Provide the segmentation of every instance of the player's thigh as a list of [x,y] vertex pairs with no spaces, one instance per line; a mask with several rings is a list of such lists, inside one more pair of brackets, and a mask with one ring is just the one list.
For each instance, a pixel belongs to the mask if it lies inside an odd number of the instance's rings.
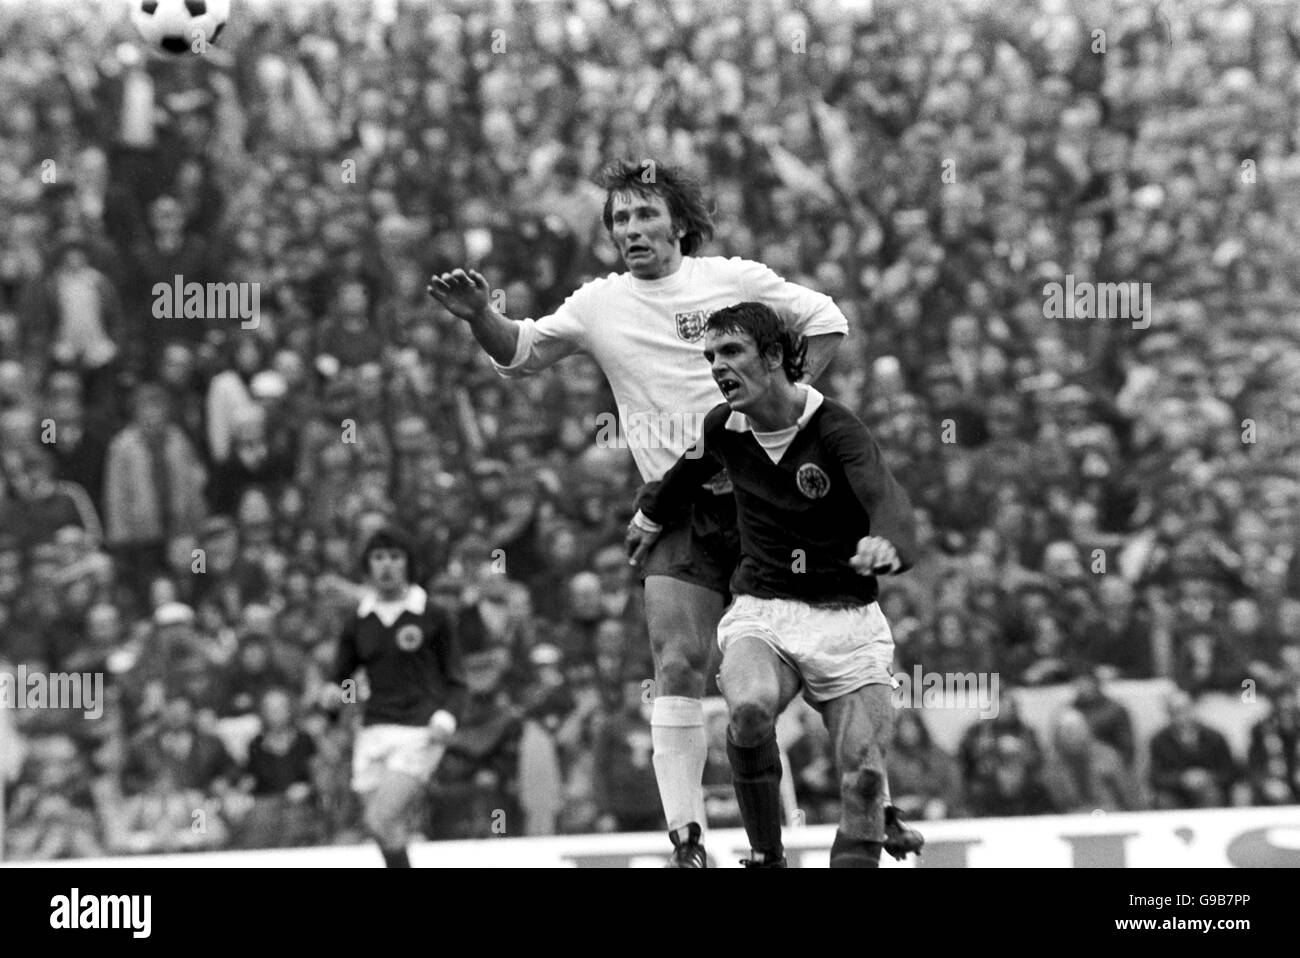
[[758,635],[743,635],[732,640],[723,656],[718,682],[719,687],[729,705],[745,702],[761,703],[779,714],[798,692],[801,684],[798,674],[773,648],[768,642]]
[[884,755],[893,733],[894,707],[890,685],[873,683],[821,704],[820,709],[830,737],[837,767],[843,775],[864,767],[876,768],[883,772]]
[[369,820],[376,823],[396,823],[404,820],[420,802],[425,792],[426,782],[407,772],[386,768],[379,774],[378,782],[366,797],[366,813]]
[[734,741],[743,746],[755,745],[774,731],[776,719],[797,694],[801,685],[798,673],[760,635],[741,635],[731,640],[724,654],[718,683],[728,706],[730,724]]
[[647,626],[656,662],[666,656],[686,657],[701,671],[707,664],[710,649],[716,637],[716,629],[724,609],[724,595],[708,587],[665,575],[649,575],[645,580],[645,606]]

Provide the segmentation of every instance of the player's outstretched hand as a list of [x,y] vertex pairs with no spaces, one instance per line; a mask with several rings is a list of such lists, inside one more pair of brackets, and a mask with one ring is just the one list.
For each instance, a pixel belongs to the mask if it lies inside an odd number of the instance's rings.
[[859,541],[856,553],[849,562],[860,575],[880,575],[896,573],[901,567],[902,563],[895,546],[885,538],[873,536],[866,536]]
[[648,532],[633,523],[629,523],[625,539],[625,548],[631,565],[639,566],[660,535],[658,532]]
[[427,288],[428,294],[454,315],[464,320],[472,320],[488,309],[490,304],[490,289],[487,281],[478,271],[459,269],[433,275]]

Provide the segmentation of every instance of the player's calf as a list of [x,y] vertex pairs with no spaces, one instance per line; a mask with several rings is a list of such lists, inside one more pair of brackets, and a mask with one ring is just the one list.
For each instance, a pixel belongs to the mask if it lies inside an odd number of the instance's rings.
[[883,841],[885,836],[884,807],[885,803],[883,750],[873,742],[854,749],[843,750],[837,757],[837,764],[840,771],[840,785],[842,808],[852,813],[856,830],[863,831],[870,839]]
[[863,748],[847,761],[841,760],[841,796],[842,820],[832,846],[830,868],[878,867],[885,839],[884,786],[883,754],[873,744]]
[[655,668],[656,693],[651,718],[653,762],[666,820],[674,846],[673,867],[700,867],[706,858],[701,845],[706,822],[702,779],[707,757],[707,743],[701,699],[705,685],[705,671],[723,598],[713,591],[661,575],[648,575],[645,584],[647,622]]
[[386,867],[410,867],[407,849],[411,835],[405,821],[380,813],[373,813],[368,810],[365,816],[365,823],[367,830],[378,846],[384,859]]
[[407,848],[413,836],[411,819],[420,793],[421,783],[412,778],[390,772],[385,779],[367,798],[363,815],[363,822],[368,832],[378,845],[387,867],[410,867]]
[[823,714],[832,738],[836,768],[840,777],[841,821],[831,853],[831,867],[878,867],[881,851],[886,838],[884,809],[887,797],[885,777],[885,743],[891,733],[893,716],[888,684],[872,683],[825,703]]
[[780,787],[782,768],[775,732],[776,717],[798,688],[798,678],[761,638],[745,636],[729,644],[724,657],[720,685],[728,702],[729,716],[727,750],[737,800],[752,850],[752,857],[746,860],[746,867],[784,867],[781,827]]
[[[727,738],[727,753],[732,772],[734,790],[752,851],[752,863],[771,863],[784,861],[781,832],[780,784],[782,769],[773,721],[754,718],[748,745],[739,744],[733,728],[735,720],[733,712],[733,726],[729,726]],[[752,738],[754,725],[766,729],[766,735],[756,741]]]

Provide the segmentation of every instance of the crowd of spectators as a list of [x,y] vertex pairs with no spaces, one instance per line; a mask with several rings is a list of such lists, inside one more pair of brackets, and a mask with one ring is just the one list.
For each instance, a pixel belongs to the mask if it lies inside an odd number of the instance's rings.
[[[355,715],[326,683],[342,616],[356,600],[358,543],[390,517],[417,537],[432,596],[455,610],[468,657],[471,704],[432,786],[432,837],[660,828],[647,720],[652,675],[638,590],[619,545],[637,481],[627,451],[595,442],[597,415],[614,407],[600,372],[580,355],[529,381],[501,381],[463,327],[425,296],[428,274],[470,262],[485,272],[508,316],[542,316],[585,280],[620,268],[599,221],[603,195],[584,178],[612,155],[686,163],[717,198],[718,234],[707,253],[746,256],[835,298],[853,331],[821,385],[864,417],[917,506],[923,554],[882,596],[903,670],[999,672],[1005,701],[997,719],[974,724],[951,756],[932,744],[922,711],[901,710],[890,770],[897,801],[919,818],[1300,801],[1300,498],[1300,325],[1296,324],[1300,13],[1292,6],[1009,1],[994,4],[576,0],[236,5],[220,44],[202,58],[149,55],[112,4],[0,4],[0,666],[105,675],[105,711],[7,710],[7,856],[46,857],[361,840],[347,772]],[[1044,286],[1073,281],[1150,283],[1147,320],[1047,318]],[[1274,703],[1241,755],[1194,715],[1195,697],[1250,688]],[[836,781],[813,723],[789,751],[806,821],[836,821]],[[1113,678],[1172,678],[1169,725],[1143,744],[1105,686]],[[165,310],[182,282],[257,284],[257,316]],[[1024,724],[1007,689],[1068,682],[1079,692],[1045,731]],[[730,816],[722,761],[708,773],[716,822]]]

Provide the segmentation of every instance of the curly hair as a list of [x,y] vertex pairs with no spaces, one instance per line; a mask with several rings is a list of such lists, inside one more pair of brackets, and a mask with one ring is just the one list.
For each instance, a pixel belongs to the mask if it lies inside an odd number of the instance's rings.
[[760,356],[779,350],[782,356],[782,366],[789,380],[797,383],[805,373],[807,343],[805,337],[790,330],[776,313],[769,307],[759,302],[742,302],[712,312],[706,324],[706,332],[721,333],[745,333],[754,339]]
[[686,230],[679,243],[682,255],[692,255],[714,236],[713,207],[706,201],[702,184],[681,169],[651,160],[636,161],[620,158],[609,163],[596,175],[595,183],[607,192],[602,218],[606,230],[612,230],[614,198],[620,194],[658,195],[664,199],[673,222]]

